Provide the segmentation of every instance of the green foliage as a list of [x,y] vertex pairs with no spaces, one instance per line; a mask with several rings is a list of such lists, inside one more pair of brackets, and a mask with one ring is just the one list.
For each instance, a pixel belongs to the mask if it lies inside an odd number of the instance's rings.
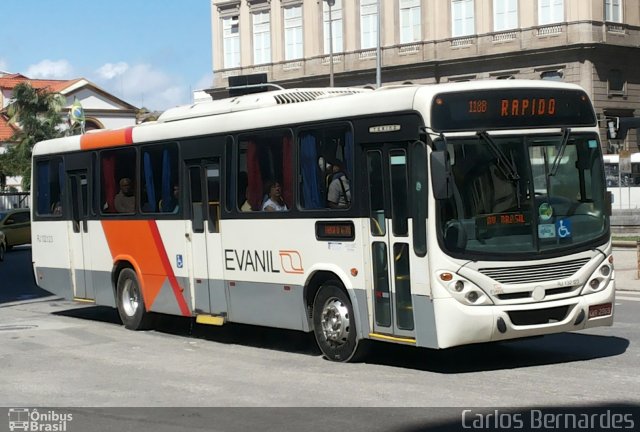
[[13,91],[13,102],[7,109],[10,124],[18,125],[19,129],[9,140],[14,145],[10,145],[6,154],[0,156],[0,173],[9,176],[22,176],[24,190],[28,190],[30,185],[31,157],[33,147],[37,142],[62,136],[62,127],[63,123],[62,110],[67,101],[61,94],[49,92],[45,89],[34,89],[27,81],[17,85]]

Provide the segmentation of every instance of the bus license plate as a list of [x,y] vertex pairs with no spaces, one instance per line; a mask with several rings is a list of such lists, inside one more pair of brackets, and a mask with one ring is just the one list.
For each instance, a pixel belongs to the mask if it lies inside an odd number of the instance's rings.
[[612,311],[612,304],[610,303],[605,303],[607,304],[594,305],[589,307],[589,319],[605,316],[611,315]]

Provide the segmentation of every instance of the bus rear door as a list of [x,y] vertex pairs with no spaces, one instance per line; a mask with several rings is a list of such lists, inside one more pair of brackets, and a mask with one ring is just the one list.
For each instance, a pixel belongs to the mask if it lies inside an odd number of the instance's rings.
[[188,177],[190,195],[189,199],[191,219],[191,229],[188,235],[191,243],[191,253],[193,292],[195,299],[195,312],[223,316],[227,315],[227,306],[223,276],[222,255],[220,229],[220,205],[222,172],[221,157],[216,156],[187,161]]
[[71,277],[74,284],[74,298],[81,299],[94,300],[95,296],[91,268],[91,244],[88,226],[90,196],[89,178],[87,169],[80,169],[67,172],[67,189],[69,193],[71,208],[71,226],[69,231],[70,247],[70,261]]

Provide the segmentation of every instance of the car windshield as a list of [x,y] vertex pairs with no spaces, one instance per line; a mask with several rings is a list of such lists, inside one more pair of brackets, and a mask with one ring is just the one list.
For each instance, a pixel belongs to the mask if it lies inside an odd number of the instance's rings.
[[469,138],[448,138],[447,143],[451,164],[454,187],[452,198],[438,202],[439,236],[446,251],[455,256],[481,255],[486,259],[504,259],[506,254],[531,253],[554,254],[559,250],[582,247],[596,240],[601,240],[608,230],[602,157],[598,137],[593,134],[573,134],[567,130],[563,134],[543,135],[491,136],[484,134]]

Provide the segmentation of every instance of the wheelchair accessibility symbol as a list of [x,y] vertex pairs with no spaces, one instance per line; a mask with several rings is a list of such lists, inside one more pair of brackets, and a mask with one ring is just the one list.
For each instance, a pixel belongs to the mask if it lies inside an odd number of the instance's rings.
[[572,231],[571,220],[567,219],[561,219],[556,222],[556,231],[559,238],[568,238],[572,237]]

